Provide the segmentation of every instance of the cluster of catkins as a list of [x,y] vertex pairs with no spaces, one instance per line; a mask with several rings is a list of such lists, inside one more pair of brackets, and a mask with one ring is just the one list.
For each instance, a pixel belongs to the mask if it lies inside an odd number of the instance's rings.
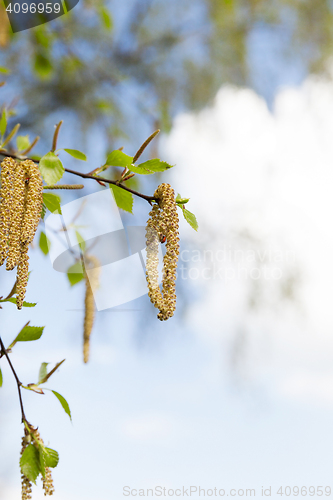
[[[93,293],[99,286],[100,264],[99,260],[95,257],[85,255],[85,282],[86,286],[85,299],[85,315],[84,322],[83,351],[84,363],[87,363],[89,360],[90,348],[90,337],[93,326],[95,315],[95,305]],[[88,278],[87,270],[89,270],[89,276]]]
[[[179,250],[179,221],[178,217],[174,191],[169,184],[163,183],[155,190],[154,197],[158,204],[153,206],[147,222],[146,233],[146,252],[147,256],[146,267],[146,277],[149,289],[148,294],[152,303],[160,311],[157,316],[161,321],[166,320],[173,316],[176,306],[176,292],[175,288],[176,272]],[[163,260],[162,293],[159,287],[158,266],[159,261],[158,257],[159,243],[166,241],[166,252]]]
[[16,295],[17,308],[21,310],[28,281],[28,246],[33,240],[41,215],[43,200],[42,196],[43,188],[41,175],[37,165],[31,159],[18,162],[8,157],[1,162],[0,217],[0,267],[6,260],[6,270],[11,270],[17,267]]
[[[30,434],[25,427],[25,433],[22,439],[21,457],[28,444],[34,445],[38,449],[40,445],[45,445],[39,433],[38,429],[31,427],[30,426],[31,432]],[[42,480],[44,492],[44,496],[51,496],[55,491],[50,467],[45,467],[45,479],[43,476]],[[30,480],[23,473],[21,476],[22,494],[21,496],[22,500],[31,500],[32,484]]]

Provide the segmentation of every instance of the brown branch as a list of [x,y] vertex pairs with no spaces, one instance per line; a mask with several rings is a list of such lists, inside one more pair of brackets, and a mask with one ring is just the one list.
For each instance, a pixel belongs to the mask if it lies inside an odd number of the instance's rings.
[[20,381],[12,364],[6,349],[4,345],[1,336],[0,339],[0,350],[1,352],[6,358],[13,374],[16,381],[19,397],[20,406],[21,410],[22,422],[27,422],[27,420],[25,416],[22,397],[21,390],[22,383]]
[[100,177],[94,176],[87,174],[82,173],[65,168],[65,171],[81,177],[84,178],[92,179],[96,181],[102,181],[102,182],[110,184],[115,185],[131,193],[136,196],[140,197],[144,199],[150,203],[155,200],[154,196],[148,196],[135,191],[121,184],[119,184],[119,181],[115,181],[107,179]]
[[[136,191],[135,191],[124,185],[119,183],[119,180],[117,181],[112,180],[79,172],[69,169],[65,168],[65,171],[72,174],[80,177],[94,180],[99,183],[103,182],[108,184],[115,185],[145,200],[150,204],[155,200],[155,197],[142,194]],[[16,159],[22,159],[20,156],[6,152],[8,151],[0,150],[0,154],[9,157]],[[38,164],[40,162],[37,160],[31,160]]]

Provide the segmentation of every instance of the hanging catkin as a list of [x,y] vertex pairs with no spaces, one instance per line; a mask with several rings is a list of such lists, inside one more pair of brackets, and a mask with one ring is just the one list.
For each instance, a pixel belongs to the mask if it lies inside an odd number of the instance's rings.
[[[179,222],[174,192],[170,185],[163,183],[155,191],[154,196],[159,205],[154,205],[149,215],[146,230],[146,251],[147,255],[146,268],[146,277],[149,289],[148,294],[155,307],[159,309],[158,319],[162,320],[166,320],[173,316],[176,306],[176,292],[175,288],[176,272],[179,250],[179,231],[178,233]],[[166,252],[163,260],[162,293],[159,287],[158,278],[158,255],[159,243],[166,240]]]
[[19,261],[21,253],[21,233],[25,202],[27,191],[25,180],[25,172],[22,166],[22,163],[17,163],[15,168],[14,175],[11,219],[9,231],[9,243],[6,266],[6,270],[11,270],[15,268]]
[[[93,293],[99,286],[100,263],[96,257],[92,256],[85,256],[85,265],[86,269],[85,274],[85,282],[86,286],[85,299],[85,311],[84,324],[83,347],[83,353],[84,363],[87,363],[89,360],[90,348],[90,336],[92,331],[95,315],[95,303]],[[89,278],[87,273],[89,269]]]
[[12,206],[14,170],[15,170],[16,162],[11,158],[5,158],[1,164],[1,174],[0,205],[0,265],[2,265],[7,257],[8,245],[8,234],[11,218]]
[[0,195],[1,195],[0,208],[0,265],[2,265],[7,257],[6,269],[11,270],[17,267],[17,280],[16,284],[17,302],[18,309],[22,308],[28,280],[28,246],[32,242],[37,229],[41,214],[43,201],[42,194],[43,188],[41,175],[37,165],[31,160],[26,160],[21,162],[17,162],[10,158],[5,158],[1,164],[1,179],[2,183]]

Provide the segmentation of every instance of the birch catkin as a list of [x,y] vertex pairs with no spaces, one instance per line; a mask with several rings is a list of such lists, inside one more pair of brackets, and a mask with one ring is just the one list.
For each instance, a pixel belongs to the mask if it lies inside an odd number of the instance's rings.
[[16,284],[17,302],[18,309],[22,309],[28,278],[28,245],[32,242],[37,229],[41,214],[43,200],[42,195],[43,187],[41,174],[36,164],[31,160],[26,160],[22,162],[17,162],[10,158],[5,158],[1,164],[1,181],[2,179],[0,210],[0,265],[2,265],[7,257],[6,269],[11,270],[17,267],[17,280]]
[[15,268],[19,262],[21,251],[20,243],[21,239],[21,232],[26,194],[25,173],[21,163],[17,163],[15,168],[14,175],[12,205],[12,209],[9,232],[9,243],[6,266],[6,270],[11,270]]
[[[174,192],[170,185],[163,183],[155,191],[154,196],[158,203],[151,210],[147,224],[146,231],[146,250],[147,254],[146,269],[146,277],[149,289],[148,294],[155,307],[159,309],[158,319],[162,321],[168,319],[173,316],[176,306],[176,291],[175,287],[177,263],[179,252],[179,231],[178,233],[179,222]],[[158,278],[158,255],[159,243],[166,240],[166,253],[163,260],[162,293],[159,287]]]
[[95,315],[95,303],[94,299],[93,292],[98,288],[99,284],[100,264],[97,258],[93,256],[85,257],[85,262],[86,270],[89,270],[89,279],[86,271],[85,273],[85,282],[86,286],[85,299],[85,312],[84,325],[83,348],[83,353],[84,363],[87,363],[89,360],[90,348],[90,336],[92,331]]
[[14,170],[17,163],[11,158],[5,158],[1,164],[1,180],[0,199],[1,197],[0,206],[0,265],[2,265],[7,257],[8,245],[8,233],[10,224],[12,208],[13,186]]

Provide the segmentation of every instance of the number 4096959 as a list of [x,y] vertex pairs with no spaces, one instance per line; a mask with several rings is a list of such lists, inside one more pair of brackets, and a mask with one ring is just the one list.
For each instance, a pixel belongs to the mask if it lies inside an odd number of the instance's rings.
[[297,495],[304,496],[331,496],[331,486],[308,486],[310,487],[304,486],[301,487],[295,486],[292,487],[288,486],[283,487],[281,486],[276,493],[282,496],[299,496]]
[[49,14],[54,13],[58,14],[61,10],[61,6],[60,3],[54,3],[49,2],[45,4],[41,2],[39,3],[30,3],[32,4],[24,3],[22,5],[19,3],[10,3],[5,10],[11,14],[13,13],[17,14],[21,13],[25,14],[28,13],[34,14],[35,13],[47,13]]

